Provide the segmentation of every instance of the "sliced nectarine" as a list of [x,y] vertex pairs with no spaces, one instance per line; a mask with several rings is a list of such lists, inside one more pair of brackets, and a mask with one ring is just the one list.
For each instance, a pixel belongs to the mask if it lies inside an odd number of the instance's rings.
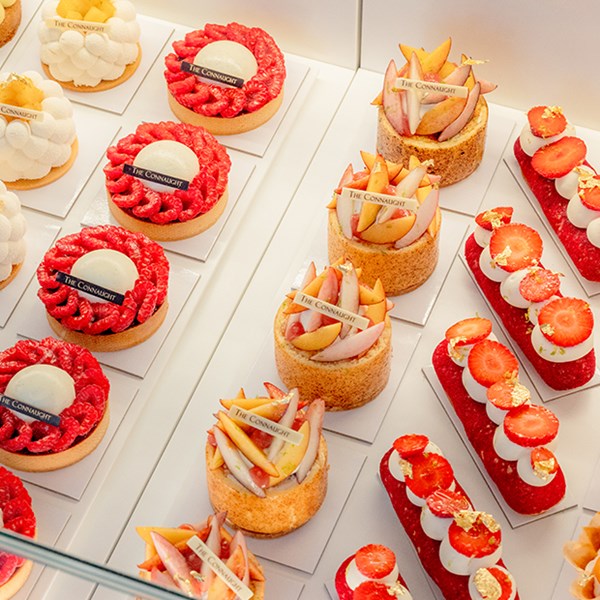
[[424,114],[415,133],[422,135],[431,135],[442,131],[460,115],[467,101],[466,98],[454,97],[450,97],[435,106]]
[[433,51],[429,52],[425,58],[421,59],[421,63],[424,73],[438,73],[447,60],[450,50],[452,42],[450,37],[443,42],[436,48]]
[[427,196],[431,191],[433,189],[431,185],[427,185],[425,186],[419,187],[416,192],[416,197],[420,204],[421,203],[422,203]]
[[271,486],[278,484],[285,479],[295,471],[299,465],[306,451],[308,445],[310,434],[310,426],[307,420],[300,427],[299,431],[303,436],[302,441],[297,445],[286,442],[274,464],[280,473],[277,477],[271,477],[269,484]]
[[[400,172],[403,168],[402,164],[394,163],[386,160],[386,164],[388,171],[388,177],[390,181],[394,179]],[[371,171],[374,165],[376,159],[376,155],[371,153],[366,152],[361,150],[360,153],[364,163],[368,170]]]
[[359,234],[362,240],[369,242],[380,244],[392,243],[404,236],[412,227],[416,218],[416,214],[412,214],[402,217],[388,220],[382,223],[375,223]]
[[234,404],[240,408],[247,410],[255,408],[262,405],[271,403],[272,399],[268,397],[259,397],[249,398],[241,397],[237,397],[233,399],[221,399],[220,402],[223,407],[229,410]]
[[360,305],[369,305],[377,303],[385,299],[385,294],[384,290],[383,285],[380,279],[377,279],[372,289],[365,286],[366,285],[361,284],[359,289],[360,297]]
[[399,44],[400,50],[407,62],[409,62],[412,54],[415,53],[421,62],[426,59],[428,53],[422,48],[418,48],[414,47],[404,44]]
[[320,350],[330,345],[338,336],[341,330],[342,324],[340,321],[332,324],[324,326],[312,332],[302,334],[291,341],[292,345],[301,350],[310,351]]
[[370,305],[365,309],[364,316],[370,319],[375,325],[380,322],[384,321],[387,311],[387,302],[385,299],[377,303]]

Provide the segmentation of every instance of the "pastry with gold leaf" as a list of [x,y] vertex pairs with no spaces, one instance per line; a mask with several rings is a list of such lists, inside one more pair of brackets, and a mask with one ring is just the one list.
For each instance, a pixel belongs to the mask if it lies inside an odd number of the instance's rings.
[[570,592],[573,597],[582,600],[595,600],[600,599],[600,558],[600,512],[594,515],[587,526],[584,526],[582,531],[577,540],[566,542],[563,548],[563,553],[567,561],[577,569],[579,577],[570,585]]

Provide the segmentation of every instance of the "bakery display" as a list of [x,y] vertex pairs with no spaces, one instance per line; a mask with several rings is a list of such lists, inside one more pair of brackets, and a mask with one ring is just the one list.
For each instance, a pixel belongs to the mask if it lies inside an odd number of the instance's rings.
[[49,337],[39,341],[21,340],[12,347],[0,352],[0,393],[2,400],[0,407],[0,463],[24,471],[50,471],[66,467],[83,459],[97,447],[106,432],[109,422],[109,406],[108,402],[110,385],[97,360],[84,348]]
[[359,271],[349,262],[337,261],[317,275],[314,263],[309,265],[300,289],[289,293],[277,312],[274,325],[275,359],[279,375],[286,386],[298,388],[302,401],[322,398],[328,411],[346,410],[359,407],[373,400],[385,387],[389,378],[391,366],[391,324],[387,313],[393,305],[386,298],[384,288],[378,280],[372,288],[360,282]]
[[236,398],[221,400],[223,409],[217,412],[217,422],[209,432],[205,450],[208,496],[216,511],[226,511],[228,521],[235,527],[254,537],[275,537],[287,534],[301,526],[314,516],[323,503],[327,489],[327,445],[322,433],[324,406],[323,400],[300,401],[298,390],[293,389],[287,394],[272,384],[266,383],[267,396],[247,398],[242,389]]
[[439,448],[424,435],[409,434],[399,437],[380,461],[380,476],[396,514],[410,539],[425,570],[441,591],[445,600],[482,600],[492,597],[514,600],[519,598],[515,581],[502,562],[502,532],[499,524],[491,514],[474,510],[470,499],[455,478],[452,467]]
[[186,34],[185,39],[173,42],[173,52],[167,55],[165,76],[168,90],[168,102],[175,116],[183,122],[202,126],[215,135],[225,135],[242,133],[259,127],[273,116],[281,105],[286,72],[283,54],[271,36],[259,27],[250,28],[238,23],[230,23],[226,25],[208,24],[203,28]]
[[581,299],[563,297],[560,292],[559,275],[541,265],[542,240],[537,231],[524,224],[511,222],[512,207],[499,207],[482,213],[476,217],[477,227],[464,244],[466,262],[478,286],[503,323],[507,331],[520,348],[545,383],[555,390],[569,390],[585,385],[594,375],[596,364],[593,342],[593,313],[588,303]]
[[21,16],[22,12],[21,5],[21,0],[0,0],[0,47],[10,42],[15,35],[18,28],[21,22]]
[[66,173],[71,167],[77,155],[78,146],[71,102],[64,96],[62,88],[55,82],[45,79],[36,71],[27,71],[21,74],[5,72],[0,73],[0,179],[6,183],[9,189],[24,190],[40,187],[54,181]]
[[[31,497],[20,479],[13,473],[0,465],[0,527],[30,538],[35,538],[37,529],[36,516],[33,510]],[[7,553],[3,551],[0,555],[0,596],[3,600],[7,600],[15,595],[25,583],[31,572],[33,565],[32,561]]]
[[47,319],[54,333],[60,338],[95,351],[116,351],[136,345],[151,337],[164,321],[168,307],[167,296],[169,276],[169,264],[162,248],[143,234],[130,232],[120,227],[104,225],[88,228],[61,238],[45,255],[37,271],[39,285],[38,296],[46,308]]
[[249,588],[253,600],[263,600],[265,591],[265,578],[262,567],[254,555],[249,551],[243,533],[238,530],[233,536],[223,527],[226,513],[218,513],[198,524],[184,524],[177,528],[157,527],[137,527],[136,531],[145,543],[145,560],[138,565],[140,577],[151,582],[164,587],[178,590],[186,596],[192,598],[209,598],[213,600],[233,600],[239,596],[225,583],[225,578],[239,592]]
[[228,178],[231,162],[226,150],[210,133],[198,126],[171,122],[141,123],[133,133],[121,139],[107,150],[108,163],[104,169],[109,206],[111,213],[120,224],[129,230],[142,232],[152,239],[162,241],[169,241],[187,238],[198,234],[212,226],[225,210],[228,196]]
[[343,561],[335,576],[335,588],[340,600],[391,600],[395,598],[402,598],[402,600],[412,600],[412,596],[399,572],[394,552],[385,546],[377,544],[367,544]]
[[81,92],[104,91],[117,86],[131,77],[139,65],[141,60],[140,29],[134,4],[128,0],[46,0],[42,6],[38,34],[41,45],[40,55],[43,69],[47,76],[59,82],[64,88]]
[[565,496],[566,486],[564,474],[553,452],[545,446],[554,441],[558,432],[558,419],[548,408],[531,404],[529,391],[518,379],[519,366],[516,357],[507,347],[492,339],[492,326],[490,320],[480,317],[471,317],[452,325],[433,352],[432,362],[437,376],[462,426],[467,438],[505,501],[515,511],[522,514],[536,514],[544,512],[556,505]]
[[588,525],[584,527],[577,540],[570,541],[564,544],[563,553],[566,559],[577,570],[578,576],[572,583],[569,590],[571,595],[579,600],[595,600],[600,597],[600,563],[598,559],[600,548],[600,513],[596,513],[591,519]]
[[567,120],[561,108],[556,106],[535,106],[527,113],[528,119],[514,145],[514,153],[525,181],[537,200],[543,213],[577,269],[583,277],[591,281],[600,281],[600,177],[586,161],[586,146],[583,140],[575,136],[575,129]]
[[432,273],[437,263],[439,252],[439,235],[441,216],[438,200],[438,177],[427,173],[430,162],[421,163],[415,156],[410,158],[408,168],[403,168],[401,164],[387,163],[382,156],[361,152],[365,168],[356,172],[350,164],[344,172],[328,208],[328,253],[331,264],[343,256],[362,270],[361,277],[366,284],[373,286],[379,278],[388,296],[394,296],[412,291],[424,283]]
[[20,202],[16,194],[7,190],[5,184],[0,181],[0,290],[4,289],[13,281],[19,272],[25,258],[26,250],[25,234],[27,227],[27,223],[22,213]]
[[409,157],[415,155],[422,161],[434,160],[433,172],[441,177],[440,186],[447,186],[468,177],[479,165],[483,157],[488,117],[488,107],[483,95],[497,86],[475,76],[474,67],[485,61],[473,60],[463,54],[460,63],[448,61],[452,42],[450,37],[431,52],[400,43],[400,49],[406,62],[399,70],[392,58],[384,76],[383,91],[372,103],[378,106],[377,149],[387,160],[408,166]]

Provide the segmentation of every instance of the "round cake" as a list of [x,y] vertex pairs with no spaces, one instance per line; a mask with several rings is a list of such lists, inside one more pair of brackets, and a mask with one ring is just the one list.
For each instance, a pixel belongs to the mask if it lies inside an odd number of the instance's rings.
[[169,273],[169,264],[162,248],[143,234],[130,232],[120,227],[105,225],[88,228],[60,239],[45,255],[37,271],[39,286],[38,296],[46,308],[48,321],[54,332],[61,338],[95,351],[116,351],[136,345],[151,337],[164,321],[168,306],[167,297]]
[[11,189],[23,190],[39,187],[55,181],[70,169],[76,157],[78,148],[71,102],[64,95],[62,88],[56,82],[44,79],[40,74],[34,71],[27,71],[20,75],[6,72],[0,74],[0,146],[0,178]]
[[113,88],[130,78],[140,64],[141,50],[139,43],[140,29],[134,4],[128,0],[47,0],[42,7],[42,18],[38,32],[41,45],[41,62],[46,74],[68,89],[83,92],[101,91]]
[[228,177],[231,161],[224,147],[209,133],[201,127],[181,123],[162,122],[158,123],[144,123],[138,126],[135,132],[121,139],[106,152],[109,162],[104,169],[110,211],[116,220],[128,230],[142,232],[152,239],[162,241],[178,240],[194,236],[204,231],[214,224],[225,209],[228,195]]
[[0,0],[0,46],[3,46],[12,40],[21,22],[21,0]]
[[21,211],[21,206],[17,195],[7,190],[6,186],[0,180],[0,291],[8,286],[16,277],[24,261],[26,252],[25,235],[27,227],[26,221]]
[[[98,362],[89,351],[76,345],[49,337],[39,341],[23,340],[0,353],[0,394],[4,397],[0,410],[0,462],[12,468],[24,471],[50,471],[66,467],[83,459],[95,449],[103,438],[109,423],[109,410],[108,399],[110,385]],[[57,425],[49,416],[57,418]]]
[[283,88],[286,72],[283,54],[271,36],[262,29],[255,27],[249,28],[237,23],[225,25],[208,24],[202,29],[188,33],[184,39],[173,43],[173,53],[167,55],[165,76],[167,84],[169,105],[177,118],[184,122],[202,126],[215,135],[237,134],[254,129],[269,120],[277,111],[283,99]]

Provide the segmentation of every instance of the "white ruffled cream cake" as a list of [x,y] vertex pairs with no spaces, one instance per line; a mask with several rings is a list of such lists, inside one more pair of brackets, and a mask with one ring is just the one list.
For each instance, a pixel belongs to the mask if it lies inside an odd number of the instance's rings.
[[[45,79],[36,71],[27,71],[20,75],[6,72],[0,73],[0,154],[0,179],[14,189],[24,189],[47,183],[57,178],[62,172],[52,173],[52,179],[41,181],[51,174],[52,170],[70,166],[76,152],[76,134],[71,102],[64,96],[63,90],[58,83]],[[25,114],[30,111],[42,114],[36,119],[16,116],[22,114],[21,109],[25,109]],[[22,187],[10,184],[14,183],[23,183]]]
[[25,258],[26,250],[25,238],[26,222],[21,210],[20,202],[16,194],[7,190],[6,186],[0,180],[0,289],[8,285],[19,269]]
[[102,82],[120,83],[125,74],[128,65],[136,66],[140,52],[139,44],[140,30],[134,5],[128,0],[47,0],[42,7],[42,20],[39,27],[39,38],[41,42],[41,60],[53,78],[60,82],[71,83],[77,87],[95,88]]

